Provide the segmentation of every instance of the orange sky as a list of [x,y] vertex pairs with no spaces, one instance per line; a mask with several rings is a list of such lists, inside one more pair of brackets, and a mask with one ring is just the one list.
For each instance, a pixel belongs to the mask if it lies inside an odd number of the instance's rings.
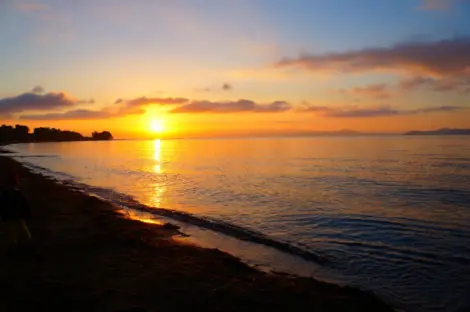
[[[469,5],[463,2],[414,0],[366,1],[360,8],[345,0],[336,3],[295,0],[288,2],[229,0],[158,1],[137,5],[132,1],[102,1],[59,2],[51,0],[23,1],[0,2],[0,39],[10,43],[2,48],[2,69],[0,73],[0,123],[27,125],[31,128],[45,126],[74,130],[87,135],[93,131],[109,130],[118,138],[272,135],[348,129],[366,132],[403,132],[411,130],[427,130],[445,127],[470,128],[470,28],[468,20]],[[156,132],[151,125],[156,123],[162,124]]]

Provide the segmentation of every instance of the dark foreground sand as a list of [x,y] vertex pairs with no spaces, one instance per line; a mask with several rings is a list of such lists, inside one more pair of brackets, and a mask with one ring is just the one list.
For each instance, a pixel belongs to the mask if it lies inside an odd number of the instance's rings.
[[[30,172],[9,158],[0,156],[0,174],[9,167],[16,166],[21,176],[22,188],[32,207],[33,218],[29,222],[31,231],[36,240],[36,257],[29,252],[12,255],[0,254],[0,312],[21,311],[346,311],[392,311],[389,307],[371,295],[357,290],[330,285],[306,278],[290,278],[283,276],[263,273],[246,266],[235,258],[219,251],[179,244],[171,239],[171,231],[159,226],[123,218],[111,204],[69,189]],[[4,237],[0,223],[0,236]]]

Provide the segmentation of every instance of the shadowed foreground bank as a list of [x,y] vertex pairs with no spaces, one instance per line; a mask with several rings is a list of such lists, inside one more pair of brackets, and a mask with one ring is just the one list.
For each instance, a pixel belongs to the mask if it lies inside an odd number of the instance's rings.
[[[233,257],[219,251],[179,244],[169,238],[172,233],[168,230],[158,226],[125,219],[108,203],[67,188],[30,172],[7,157],[0,157],[0,173],[12,166],[17,166],[21,176],[22,188],[32,207],[33,218],[29,223],[31,231],[37,242],[37,257],[16,256],[7,258],[2,252],[0,263],[0,311],[176,311],[187,310],[214,311],[392,311],[386,305],[371,295],[357,290],[330,285],[305,278],[291,278],[259,272],[243,264]],[[0,236],[4,236],[0,227]]]

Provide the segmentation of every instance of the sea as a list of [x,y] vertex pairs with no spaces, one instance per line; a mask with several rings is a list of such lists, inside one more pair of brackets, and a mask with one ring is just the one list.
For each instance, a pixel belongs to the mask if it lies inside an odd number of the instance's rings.
[[268,265],[293,274],[306,275],[370,291],[400,311],[468,311],[470,302],[470,136],[418,136],[390,135],[386,136],[322,136],[312,137],[148,140],[120,140],[97,142],[34,143],[13,145],[8,148],[16,152],[14,157],[36,171],[119,205],[128,216],[146,222],[171,220],[184,225],[195,242],[216,247],[261,267]]

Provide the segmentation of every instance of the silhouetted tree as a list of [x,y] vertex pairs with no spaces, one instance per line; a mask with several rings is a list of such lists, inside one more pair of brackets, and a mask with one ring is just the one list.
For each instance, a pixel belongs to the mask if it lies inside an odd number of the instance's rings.
[[0,128],[0,141],[3,142],[11,142],[15,140],[14,135],[14,128],[11,126],[6,125],[2,125]]
[[25,142],[29,141],[29,136],[30,138],[29,131],[29,127],[22,125],[16,124],[14,130],[14,135],[17,141]]
[[92,139],[95,140],[112,140],[113,138],[112,134],[109,131],[97,132],[96,131],[92,133]]
[[59,129],[53,128],[49,128],[42,127],[38,128],[35,128],[33,134],[33,140],[36,141],[80,141],[84,139],[84,138],[80,133],[71,131],[63,131]]
[[62,130],[54,128],[44,127],[39,127],[34,129],[32,134],[29,133],[30,130],[28,126],[16,124],[15,127],[8,125],[4,125],[0,126],[0,143],[27,142],[47,142],[70,141],[95,140],[112,140],[113,138],[112,134],[108,131],[98,132],[93,132],[91,137],[83,137],[80,133],[72,131]]

